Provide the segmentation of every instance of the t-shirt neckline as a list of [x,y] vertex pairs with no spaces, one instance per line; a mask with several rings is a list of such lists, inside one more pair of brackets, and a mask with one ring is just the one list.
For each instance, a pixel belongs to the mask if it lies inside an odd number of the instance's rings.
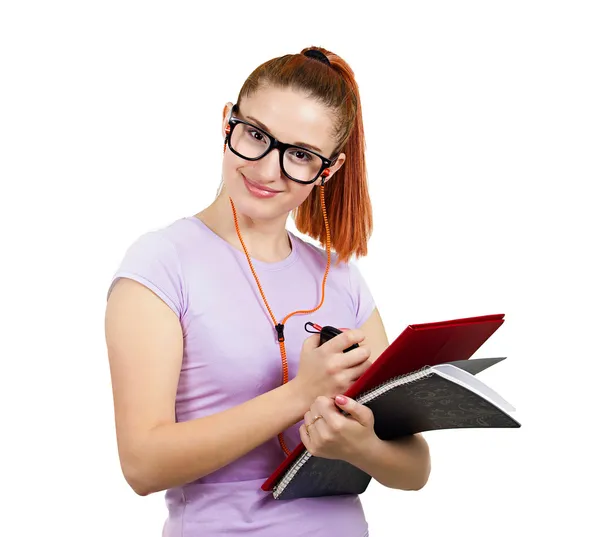
[[[298,243],[294,234],[286,229],[291,245],[291,252],[285,259],[275,262],[267,262],[250,257],[253,266],[264,270],[273,271],[284,269],[292,264],[297,260],[298,254]],[[216,241],[219,242],[231,251],[237,256],[243,259],[247,265],[247,260],[244,251],[235,247],[216,233],[199,218],[194,215],[185,218],[190,220],[207,233]]]

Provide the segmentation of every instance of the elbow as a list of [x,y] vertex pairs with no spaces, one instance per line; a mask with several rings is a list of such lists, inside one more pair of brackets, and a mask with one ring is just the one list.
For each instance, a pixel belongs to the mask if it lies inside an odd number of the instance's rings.
[[139,496],[147,496],[163,489],[158,485],[158,477],[151,470],[151,466],[140,454],[129,454],[121,457],[121,469],[126,482],[135,493]]
[[421,435],[417,435],[417,439],[420,444],[420,454],[418,468],[419,468],[414,477],[414,481],[411,490],[416,491],[423,489],[426,485],[428,483],[431,472],[431,457],[429,447],[427,443]]
[[386,486],[392,488],[402,490],[410,492],[414,492],[422,490],[428,482],[429,474],[427,473],[423,473],[425,474],[413,475],[408,478],[404,476],[397,482],[392,482]]
[[139,496],[147,496],[152,493],[157,491],[147,482],[129,475],[124,474],[125,479],[132,490]]
[[419,457],[416,458],[413,462],[411,470],[404,472],[402,476],[400,476],[401,482],[394,488],[399,488],[408,491],[418,491],[423,489],[426,485],[428,483],[431,472],[431,460],[428,448],[426,444],[423,444],[423,448]]
[[420,479],[421,480],[415,482],[411,488],[410,490],[415,491],[419,491],[423,489],[426,485],[428,482],[429,478],[429,474],[428,474],[424,476]]
[[413,485],[410,490],[414,491],[418,491],[423,489],[426,485],[428,483],[431,471],[431,462],[428,456],[420,473],[415,479]]
[[134,492],[139,496],[147,496],[152,493],[157,491],[153,485],[149,476],[137,468],[133,468],[127,465],[122,465],[122,469],[123,475],[127,483]]
[[430,465],[428,461],[427,463],[419,466],[415,465],[411,470],[404,469],[401,471],[387,474],[387,479],[378,480],[381,484],[389,488],[410,492],[422,490],[428,482],[430,473]]

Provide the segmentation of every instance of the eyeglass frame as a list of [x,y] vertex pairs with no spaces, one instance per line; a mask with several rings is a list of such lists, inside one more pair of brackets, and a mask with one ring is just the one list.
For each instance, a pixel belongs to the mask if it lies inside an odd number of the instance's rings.
[[[297,183],[306,185],[314,183],[323,173],[327,169],[334,165],[339,156],[339,152],[334,157],[328,158],[312,150],[299,145],[283,143],[277,139],[264,129],[259,126],[245,120],[236,117],[232,114],[239,111],[239,107],[236,103],[230,110],[229,117],[227,121],[231,129],[226,134],[225,142],[231,151],[239,157],[249,161],[257,161],[265,157],[273,150],[279,148],[279,161],[281,170],[287,178]],[[269,141],[269,145],[266,151],[259,157],[252,158],[242,155],[234,149],[231,144],[231,134],[237,124],[244,124],[254,128],[265,134]],[[286,171],[283,162],[285,152],[291,148],[295,148],[313,155],[321,159],[322,163],[320,170],[312,180],[308,181],[304,181],[291,177]],[[325,177],[322,178],[324,183]]]

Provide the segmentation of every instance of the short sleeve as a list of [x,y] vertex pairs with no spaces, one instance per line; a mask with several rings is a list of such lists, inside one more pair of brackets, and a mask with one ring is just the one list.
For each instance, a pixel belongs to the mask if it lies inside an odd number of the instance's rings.
[[350,288],[356,316],[356,327],[360,327],[370,316],[376,307],[374,299],[368,286],[357,265],[353,260],[348,263],[349,270]]
[[116,283],[120,278],[126,278],[134,280],[150,289],[168,305],[181,319],[184,313],[184,301],[183,278],[180,261],[175,246],[158,231],[152,231],[143,235],[130,245],[113,277],[107,295],[107,299]]

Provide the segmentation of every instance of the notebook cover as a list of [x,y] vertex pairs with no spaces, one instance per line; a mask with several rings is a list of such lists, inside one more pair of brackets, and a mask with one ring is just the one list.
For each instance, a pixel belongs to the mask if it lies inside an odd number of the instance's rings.
[[448,364],[453,365],[473,375],[476,375],[481,372],[495,364],[506,359],[506,357],[497,357],[495,358],[480,358],[467,360],[463,360],[448,362]]
[[[504,322],[504,313],[437,322],[409,325],[386,349],[371,366],[345,393],[348,397],[355,399],[357,395],[382,384],[389,379],[418,370],[426,366],[431,366],[443,363],[469,359],[476,351]],[[261,488],[265,491],[270,491],[288,468],[305,449],[301,441],[263,484]]]
[[334,496],[349,494],[361,494],[366,490],[372,478],[370,475],[345,461],[337,459],[328,459],[316,457],[312,457],[305,462],[303,466],[284,490],[276,499],[285,500],[313,497]]

